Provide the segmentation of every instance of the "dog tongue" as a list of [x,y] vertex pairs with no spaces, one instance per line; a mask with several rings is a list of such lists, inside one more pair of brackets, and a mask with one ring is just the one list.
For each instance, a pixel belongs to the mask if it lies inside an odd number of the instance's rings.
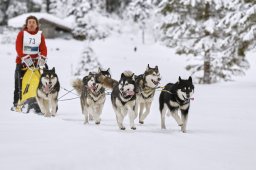
[[133,96],[135,94],[134,91],[126,91],[126,96]]
[[90,89],[93,93],[97,88],[95,86],[91,86]]
[[50,86],[48,85],[46,85],[44,89],[46,93],[49,93],[50,91]]

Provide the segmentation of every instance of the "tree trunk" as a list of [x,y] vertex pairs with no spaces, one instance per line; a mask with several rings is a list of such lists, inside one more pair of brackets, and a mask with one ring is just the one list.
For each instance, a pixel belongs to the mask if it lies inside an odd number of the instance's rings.
[[143,20],[142,27],[142,44],[145,44],[145,24]]
[[9,0],[1,3],[3,3],[3,8],[2,9],[4,13],[3,22],[2,20],[3,25],[7,25],[8,17],[6,12],[10,4],[10,1]]
[[210,75],[211,77],[210,70],[210,51],[209,49],[205,51],[204,60],[204,70],[203,83],[205,84],[209,84],[211,83],[211,79]]
[[50,0],[46,0],[46,10],[48,14],[50,11]]
[[143,27],[142,32],[142,43],[145,44],[145,31]]

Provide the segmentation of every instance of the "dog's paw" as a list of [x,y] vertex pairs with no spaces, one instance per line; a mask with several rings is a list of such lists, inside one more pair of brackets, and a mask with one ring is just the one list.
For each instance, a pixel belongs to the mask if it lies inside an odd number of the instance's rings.
[[121,127],[120,130],[125,130],[126,128],[125,127]]
[[99,122],[95,122],[96,125],[99,125],[101,123]]
[[131,127],[132,130],[136,130],[136,127]]
[[48,113],[44,114],[44,117],[51,117],[51,114],[46,114]]
[[89,114],[89,119],[90,121],[94,120],[92,116],[90,115]]
[[181,130],[184,134],[185,133],[187,132],[185,128],[182,127]]
[[144,121],[139,121],[140,124],[144,124]]

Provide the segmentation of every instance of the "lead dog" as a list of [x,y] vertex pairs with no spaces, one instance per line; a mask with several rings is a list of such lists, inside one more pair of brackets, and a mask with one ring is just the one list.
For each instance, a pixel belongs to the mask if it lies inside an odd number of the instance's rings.
[[[186,131],[187,121],[189,110],[190,104],[190,100],[194,92],[194,87],[191,76],[188,80],[184,80],[179,77],[179,78],[178,82],[174,84],[172,83],[167,84],[163,90],[162,91],[159,98],[159,103],[161,115],[161,127],[162,129],[166,129],[165,122],[165,115],[172,115],[173,117],[176,121],[179,126],[181,126],[181,131],[185,133]],[[178,110],[180,110],[181,114],[181,119],[178,114]]]
[[58,95],[60,88],[60,86],[57,74],[55,73],[55,69],[54,66],[52,70],[44,69],[40,79],[39,85],[37,91],[36,99],[41,111],[46,117],[55,116],[58,108]]
[[143,124],[146,117],[148,116],[155,92],[160,80],[161,80],[160,75],[158,68],[158,66],[156,66],[153,68],[151,68],[148,64],[145,73],[135,77],[137,90],[136,101],[136,109],[135,107],[136,118],[139,114],[139,123]]
[[122,73],[120,79],[118,83],[117,82],[112,80],[111,83],[113,86],[113,90],[111,94],[111,99],[113,108],[116,114],[116,118],[118,126],[121,130],[125,130],[125,126],[123,124],[124,117],[128,114],[130,119],[130,125],[131,129],[135,130],[136,128],[134,122],[135,118],[135,106],[136,96],[135,91],[136,89],[135,84],[134,73],[130,72],[131,71],[127,71],[123,73]]

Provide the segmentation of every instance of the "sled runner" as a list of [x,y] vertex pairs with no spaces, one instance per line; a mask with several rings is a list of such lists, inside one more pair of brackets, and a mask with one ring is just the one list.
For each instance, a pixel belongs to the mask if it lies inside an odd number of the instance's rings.
[[38,66],[42,66],[45,65],[45,59],[43,59],[39,54],[39,57],[33,60],[28,54],[27,56],[23,57],[22,61],[23,61],[24,64],[25,62],[26,68],[23,69],[26,70],[26,71],[22,79],[21,90],[21,96],[19,102],[18,100],[18,105],[16,111],[21,112],[29,113],[29,111],[33,108],[36,113],[40,113],[41,112],[39,107],[35,99],[36,95],[37,88],[39,84],[41,74],[40,71],[40,67]]

